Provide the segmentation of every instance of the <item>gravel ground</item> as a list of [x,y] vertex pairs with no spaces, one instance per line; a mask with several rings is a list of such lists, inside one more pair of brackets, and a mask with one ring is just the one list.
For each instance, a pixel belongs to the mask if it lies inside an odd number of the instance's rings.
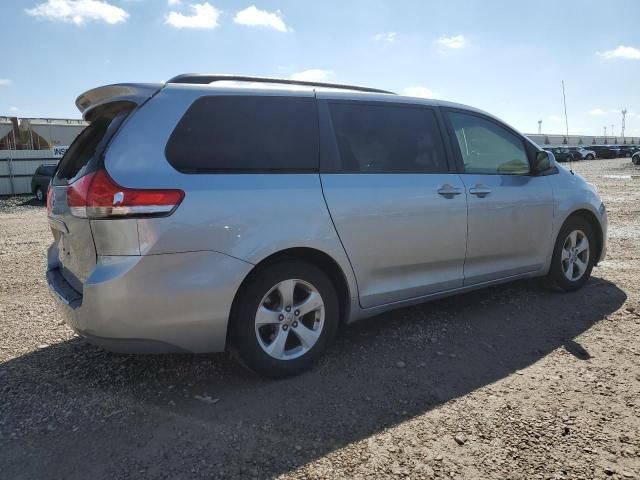
[[0,201],[0,478],[376,478],[393,477],[412,478],[545,479],[640,478],[640,253],[640,170],[626,159],[579,162],[573,168],[598,186],[610,213],[609,254],[583,290],[570,294],[550,293],[539,280],[518,282],[393,312],[346,329],[316,369],[296,378],[276,382],[260,379],[238,366],[225,355],[130,356],[110,354],[81,341],[63,324],[44,283],[45,250],[51,240],[44,209],[25,196]]

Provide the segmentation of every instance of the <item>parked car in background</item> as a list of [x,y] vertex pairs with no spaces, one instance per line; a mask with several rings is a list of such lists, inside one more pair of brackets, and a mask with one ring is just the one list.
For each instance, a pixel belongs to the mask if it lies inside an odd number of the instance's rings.
[[96,88],[81,95],[75,103],[90,124],[75,140],[60,163],[48,194],[48,219],[54,240],[48,252],[47,282],[69,326],[91,342],[111,350],[134,352],[209,352],[229,349],[253,370],[271,377],[289,376],[305,370],[325,351],[341,325],[397,308],[521,278],[545,276],[562,291],[573,291],[583,286],[606,251],[607,212],[595,189],[578,175],[558,166],[551,155],[496,117],[472,107],[441,101],[406,97],[371,88],[287,80],[215,75],[181,75],[163,84],[123,84]]
[[44,202],[46,197],[46,193],[52,178],[55,172],[56,166],[55,164],[41,164],[36,170],[31,179],[31,190],[39,202]]
[[582,159],[579,153],[571,150],[567,147],[545,147],[544,150],[548,151],[553,153],[556,160],[559,162],[576,161]]
[[634,152],[634,148],[629,146],[623,145],[615,145],[611,146],[618,149],[618,157],[624,157],[631,158]]
[[609,145],[593,145],[589,148],[596,153],[597,158],[608,159],[617,158],[619,155],[619,150],[615,146]]
[[596,155],[594,151],[581,147],[568,147],[569,150],[573,152],[581,159],[592,160],[596,158]]

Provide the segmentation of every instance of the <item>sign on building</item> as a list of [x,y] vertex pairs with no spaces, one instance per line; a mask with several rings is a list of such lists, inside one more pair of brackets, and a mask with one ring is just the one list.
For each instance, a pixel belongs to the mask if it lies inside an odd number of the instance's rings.
[[69,147],[67,146],[54,146],[53,149],[53,154],[54,158],[62,158],[66,152]]

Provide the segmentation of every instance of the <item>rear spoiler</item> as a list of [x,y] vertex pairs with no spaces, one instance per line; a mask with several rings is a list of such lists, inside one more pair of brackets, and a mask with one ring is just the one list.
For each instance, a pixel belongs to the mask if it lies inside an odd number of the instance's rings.
[[157,93],[165,85],[161,83],[154,84],[132,83],[130,84],[116,84],[104,86],[92,89],[80,95],[76,100],[76,105],[85,120],[91,120],[91,113],[97,108],[108,103],[117,102],[131,102],[140,105]]

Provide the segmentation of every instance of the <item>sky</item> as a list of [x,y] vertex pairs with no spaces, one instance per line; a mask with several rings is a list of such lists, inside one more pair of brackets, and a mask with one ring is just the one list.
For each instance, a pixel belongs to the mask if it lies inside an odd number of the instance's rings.
[[408,95],[430,97],[467,104],[488,111],[522,131],[535,134],[541,119],[543,134],[565,132],[561,81],[565,80],[570,134],[602,135],[605,125],[609,134],[620,135],[622,107],[628,108],[626,136],[640,136],[640,0],[592,0],[449,0],[443,1],[403,0],[0,0],[0,29],[4,46],[0,70],[0,116],[79,118],[74,99],[89,88],[112,83],[164,81],[182,72],[226,73],[303,79],[373,86]]

